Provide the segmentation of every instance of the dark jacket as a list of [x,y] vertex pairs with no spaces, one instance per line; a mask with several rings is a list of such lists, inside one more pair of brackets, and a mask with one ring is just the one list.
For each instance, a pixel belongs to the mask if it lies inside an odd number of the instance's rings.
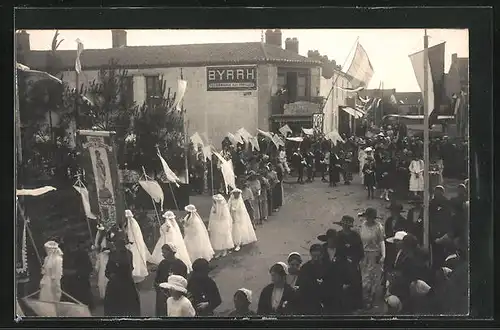
[[275,311],[272,308],[272,293],[274,286],[273,284],[268,284],[262,291],[259,298],[258,305],[257,314],[266,316],[269,315],[291,315],[295,313],[294,303],[296,300],[296,293],[293,288],[289,284],[285,284],[282,298],[278,307]]
[[419,210],[415,207],[408,211],[407,216],[408,222],[410,226],[410,228],[408,232],[414,235],[417,239],[420,245],[424,244],[423,243],[423,234],[424,230],[423,225],[423,208],[418,212]]
[[254,311],[250,310],[249,310],[245,312],[240,312],[236,310],[234,310],[230,312],[228,316],[231,317],[253,317],[257,315]]
[[296,306],[300,313],[306,315],[320,315],[323,311],[323,298],[326,287],[324,286],[326,275],[326,268],[323,261],[315,262],[309,261],[302,265],[296,284],[299,287],[298,292],[297,302]]
[[[206,276],[198,275],[193,273],[191,277],[188,281],[187,290],[191,297],[191,301],[196,311],[196,316],[208,316],[213,315],[213,311],[221,304],[222,300],[217,285],[210,277]],[[198,304],[204,302],[208,302],[209,306],[203,310],[198,310],[196,307]]]
[[170,275],[179,275],[185,278],[187,277],[187,267],[182,260],[176,258],[172,261],[164,259],[160,263],[156,271],[155,281],[156,295],[156,316],[167,316],[166,302],[168,295],[168,290],[163,289],[158,286],[161,283],[167,282]]
[[342,269],[346,272],[347,281],[346,281],[349,286],[346,290],[343,291],[341,305],[341,311],[348,313],[363,307],[362,294],[362,283],[361,272],[359,262],[364,258],[364,251],[362,242],[358,232],[352,230],[348,231],[341,230],[338,234],[337,239],[337,252]]
[[330,315],[342,312],[341,305],[344,299],[345,293],[342,288],[344,284],[349,285],[351,282],[352,270],[348,266],[346,261],[340,253],[337,247],[334,260],[330,260],[327,249],[327,243],[323,243],[323,264],[325,268],[325,276],[323,284],[323,294],[322,296],[325,313]]

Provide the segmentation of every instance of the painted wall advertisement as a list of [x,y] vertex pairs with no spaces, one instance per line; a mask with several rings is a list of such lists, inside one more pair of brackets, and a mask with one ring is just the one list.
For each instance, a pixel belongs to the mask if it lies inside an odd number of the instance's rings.
[[226,66],[222,67],[206,67],[207,81],[207,91],[232,91],[255,90],[257,89],[257,66]]
[[116,154],[116,149],[114,143],[114,132],[100,131],[80,130],[78,131],[82,145],[87,186],[89,193],[91,207],[95,214],[99,214],[99,221],[107,230],[118,222],[124,221],[124,210],[125,206],[118,173],[118,168]]

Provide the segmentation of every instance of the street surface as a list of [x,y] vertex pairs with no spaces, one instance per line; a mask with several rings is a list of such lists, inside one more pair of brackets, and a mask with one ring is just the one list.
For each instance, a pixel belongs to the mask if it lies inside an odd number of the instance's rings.
[[[309,246],[314,243],[322,243],[317,240],[317,236],[324,233],[330,228],[341,229],[332,222],[339,221],[342,216],[347,214],[355,217],[355,226],[359,226],[361,219],[357,217],[357,213],[369,207],[377,208],[379,217],[385,220],[388,216],[388,203],[379,199],[368,200],[366,191],[360,182],[359,177],[355,176],[352,185],[340,185],[336,187],[330,187],[317,178],[315,182],[302,185],[296,184],[293,178],[289,178],[290,183],[285,183],[285,202],[283,207],[261,226],[257,226],[256,233],[259,241],[249,246],[242,247],[240,251],[232,253],[221,259],[211,261],[210,266],[214,268],[210,274],[217,284],[222,298],[222,304],[216,309],[216,314],[220,316],[227,315],[233,308],[233,295],[237,289],[244,287],[253,291],[253,301],[251,308],[255,310],[261,290],[270,282],[269,269],[272,264],[279,261],[286,262],[287,257],[290,252],[299,252],[302,256],[305,263],[309,258]],[[155,292],[153,288],[154,271],[140,286],[142,316],[155,317]],[[191,203],[196,205],[202,218],[207,217],[210,211],[211,203],[211,197],[205,196],[191,196]],[[383,302],[381,298],[372,311],[364,312],[368,314],[379,314],[383,312]],[[93,314],[97,316],[103,316],[102,306],[98,306]],[[409,209],[410,205],[404,205],[403,215]],[[176,212],[179,218],[184,212]],[[459,184],[455,183],[453,188]]]

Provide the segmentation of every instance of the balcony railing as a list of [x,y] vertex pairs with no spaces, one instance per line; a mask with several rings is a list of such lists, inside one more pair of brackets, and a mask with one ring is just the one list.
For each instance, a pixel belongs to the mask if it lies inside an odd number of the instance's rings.
[[284,107],[286,104],[298,102],[302,101],[309,102],[321,105],[323,101],[323,97],[298,97],[294,100],[291,100],[288,96],[282,95],[278,95],[276,96],[272,96],[271,99],[271,115],[277,115],[284,114]]

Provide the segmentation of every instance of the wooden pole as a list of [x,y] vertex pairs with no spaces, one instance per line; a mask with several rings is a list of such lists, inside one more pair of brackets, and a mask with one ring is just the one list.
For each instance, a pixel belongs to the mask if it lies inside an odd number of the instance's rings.
[[[428,78],[428,64],[429,66],[428,57],[428,41],[427,30],[425,30],[424,41],[424,64],[423,62],[424,70],[424,119],[424,146],[423,144],[424,152],[424,220],[424,246],[430,251],[429,233],[429,201],[430,197],[429,184],[429,109],[432,109],[433,105],[429,104],[428,97]],[[432,257],[431,262],[432,264]]]
[[79,128],[79,75],[77,71],[75,71],[75,114],[75,122],[76,130],[80,129]]
[[[15,85],[15,91],[16,95],[15,102],[15,113],[16,135],[16,143],[17,155],[18,165],[22,165],[22,138],[21,129],[20,108],[19,85],[20,85],[19,76],[19,70],[16,69],[15,80],[16,84]],[[16,168],[16,173],[17,171],[17,166]]]

